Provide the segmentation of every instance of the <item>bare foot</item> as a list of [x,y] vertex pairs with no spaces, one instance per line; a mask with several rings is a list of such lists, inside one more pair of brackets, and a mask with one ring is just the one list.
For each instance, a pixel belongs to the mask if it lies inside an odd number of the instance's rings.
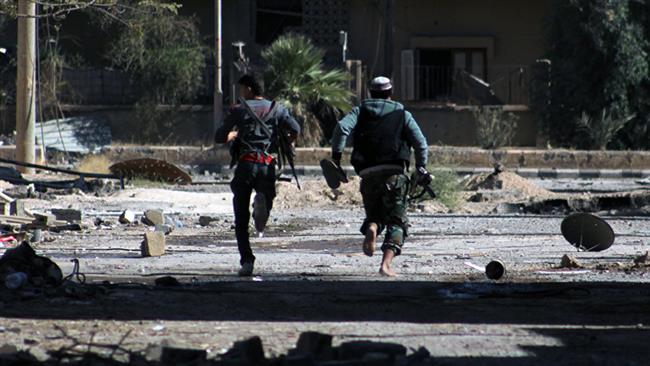
[[379,272],[382,276],[389,277],[397,277],[397,274],[389,267],[391,266],[383,265],[381,266]]
[[398,275],[392,270],[391,266],[392,262],[395,256],[395,252],[393,250],[387,249],[383,251],[383,256],[381,266],[379,272],[382,276],[391,277],[395,277]]
[[369,223],[366,233],[365,239],[363,243],[363,252],[368,256],[373,256],[375,249],[377,235],[378,227],[376,223]]

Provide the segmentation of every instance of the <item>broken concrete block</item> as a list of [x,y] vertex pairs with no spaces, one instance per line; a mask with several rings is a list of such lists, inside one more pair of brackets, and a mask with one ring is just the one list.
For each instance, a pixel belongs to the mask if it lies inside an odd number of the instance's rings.
[[166,242],[164,233],[155,231],[153,232],[145,232],[145,238],[141,245],[141,254],[143,257],[156,256],[161,256],[165,254],[165,242]]
[[206,361],[207,357],[207,352],[204,350],[189,349],[185,349],[169,347],[165,347],[162,349],[161,360],[161,365],[199,365]]
[[59,220],[69,222],[78,222],[82,221],[83,217],[81,210],[69,209],[52,209],[51,211],[58,221]]
[[142,219],[143,223],[144,223],[150,226],[163,225],[165,224],[165,220],[163,211],[161,210],[148,210],[144,212],[144,215]]
[[577,261],[575,257],[571,256],[565,254],[561,259],[560,268],[582,268],[582,265]]
[[134,212],[130,210],[126,210],[124,211],[123,211],[119,218],[119,222],[123,224],[129,224],[135,222],[136,218],[136,216]]
[[238,361],[242,364],[251,365],[257,365],[264,364],[265,358],[262,342],[260,337],[256,336],[246,340],[235,342],[230,350],[227,351],[222,357],[222,359],[230,361]]
[[35,214],[34,216],[36,220],[34,221],[39,225],[46,226],[50,226],[55,224],[56,218],[54,215],[48,214]]
[[200,216],[199,219],[199,225],[202,226],[209,226],[212,222],[216,221],[216,219],[212,217],[208,216]]
[[10,215],[11,209],[11,203],[7,202],[0,202],[0,215],[2,215],[6,216]]
[[333,337],[332,335],[315,332],[304,332],[300,334],[294,353],[297,355],[311,355],[317,358],[330,358],[332,351],[332,341]]
[[26,214],[24,203],[24,201],[19,199],[20,200],[15,200],[10,203],[10,215],[23,216],[27,215]]

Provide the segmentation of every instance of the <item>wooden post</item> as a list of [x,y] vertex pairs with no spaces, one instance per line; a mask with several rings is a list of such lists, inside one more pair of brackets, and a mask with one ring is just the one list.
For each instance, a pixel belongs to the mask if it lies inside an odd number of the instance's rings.
[[394,0],[386,0],[385,17],[385,36],[384,57],[385,55],[384,64],[384,76],[393,79],[393,65],[394,49],[393,45],[394,17]]
[[223,116],[223,101],[222,78],[222,0],[215,0],[215,60],[216,66],[214,84],[213,119],[213,131],[210,142],[214,139],[214,134],[222,122]]
[[[35,69],[35,37],[36,33],[35,20],[35,15],[36,6],[34,0],[18,0],[18,25],[17,48],[18,55],[17,62],[17,76],[16,85],[17,89],[16,104],[16,160],[29,163],[35,163],[35,136],[34,129],[36,116]],[[22,173],[32,173],[34,169],[26,167],[18,167]]]

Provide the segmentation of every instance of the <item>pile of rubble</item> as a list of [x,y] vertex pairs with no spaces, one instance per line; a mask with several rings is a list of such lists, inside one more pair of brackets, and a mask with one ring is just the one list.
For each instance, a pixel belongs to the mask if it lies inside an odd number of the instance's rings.
[[434,364],[434,360],[424,347],[407,355],[408,350],[401,344],[366,341],[353,341],[343,343],[337,347],[332,346],[332,336],[315,332],[306,332],[301,334],[295,348],[290,350],[288,354],[270,358],[266,357],[261,339],[256,337],[237,342],[226,352],[214,359],[208,360],[206,350],[185,349],[163,346],[151,346],[145,354],[133,353],[123,349],[118,345],[114,345],[115,351],[108,356],[102,356],[97,353],[75,351],[67,348],[49,353],[49,357],[37,357],[28,352],[20,351],[10,345],[4,353],[0,347],[0,364],[28,366],[33,365],[57,365],[63,363],[67,365],[137,365],[145,366],[162,365],[182,365],[205,366],[209,365],[248,366],[283,365],[307,366],[334,365],[341,366],[354,365],[385,366],[402,365],[406,366],[429,365]]

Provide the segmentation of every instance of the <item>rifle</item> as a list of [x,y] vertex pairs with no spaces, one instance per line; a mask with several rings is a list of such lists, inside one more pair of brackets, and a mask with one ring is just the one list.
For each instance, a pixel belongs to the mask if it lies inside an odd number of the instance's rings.
[[[294,159],[296,155],[295,149],[289,139],[288,135],[278,123],[277,139],[279,162],[279,169],[282,169],[285,161],[287,162],[290,167],[298,188],[300,190],[301,188],[295,168]],[[239,99],[240,104],[244,107],[247,112],[268,138],[272,141],[272,133],[268,127],[250,107],[243,98]],[[278,106],[274,101],[271,109],[267,115],[267,118],[273,115]]]
[[279,154],[281,161],[281,168],[285,160],[288,164],[292,172],[292,174],[296,182],[298,190],[301,190],[301,186],[295,169],[294,159],[296,155],[296,151],[295,148],[289,139],[289,135],[279,126],[278,141],[278,146]]
[[[412,201],[422,198],[426,193],[433,199],[437,197],[436,192],[432,189],[431,184],[433,177],[430,173],[423,168],[418,168],[411,176],[409,194],[409,199]],[[418,193],[418,188],[420,190]]]

